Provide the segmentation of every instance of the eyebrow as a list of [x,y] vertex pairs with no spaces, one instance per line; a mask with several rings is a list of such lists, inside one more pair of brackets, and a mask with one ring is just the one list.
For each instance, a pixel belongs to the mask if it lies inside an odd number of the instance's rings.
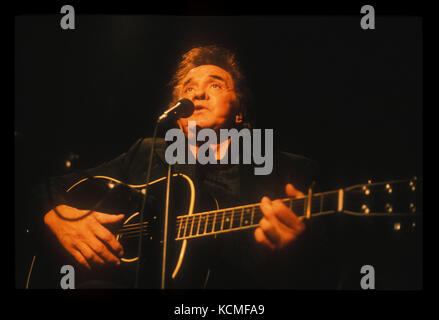
[[226,82],[226,81],[223,77],[215,75],[209,75],[210,78],[213,78],[221,81]]
[[[213,74],[208,76],[210,77],[208,78],[211,78],[222,81],[225,83],[226,83],[226,81],[223,77]],[[183,88],[185,86],[193,80],[193,78],[191,78],[187,79],[183,84]]]

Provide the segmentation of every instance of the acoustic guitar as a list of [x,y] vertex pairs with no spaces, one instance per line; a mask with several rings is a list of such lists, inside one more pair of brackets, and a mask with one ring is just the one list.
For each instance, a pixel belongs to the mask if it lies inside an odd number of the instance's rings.
[[[188,176],[178,173],[172,176],[168,221],[165,238],[163,213],[165,208],[166,176],[145,185],[129,185],[108,176],[96,176],[79,180],[66,190],[66,198],[71,206],[81,209],[116,214],[124,213],[126,219],[111,230],[124,248],[124,255],[121,259],[121,265],[101,268],[90,272],[77,264],[50,234],[39,254],[34,255],[27,277],[26,288],[60,288],[60,270],[63,265],[70,265],[74,267],[76,288],[80,288],[82,283],[94,283],[94,281],[121,283],[121,287],[134,286],[136,267],[139,259],[138,254],[139,237],[142,237],[142,288],[159,288],[166,282],[166,288],[178,287],[178,282],[181,278],[186,260],[195,239],[213,239],[220,234],[257,228],[262,215],[259,203],[250,204],[227,208],[221,208],[215,198],[199,197],[193,182]],[[421,180],[415,177],[411,179],[361,184],[341,189],[318,193],[313,193],[311,188],[304,197],[280,199],[302,219],[311,219],[326,215],[351,215],[359,218],[378,217],[386,217],[394,220],[394,228],[398,230],[405,227],[414,227],[422,211]],[[148,193],[143,222],[140,223],[140,208],[146,189]],[[162,279],[163,253],[163,245],[166,241],[166,279]]]

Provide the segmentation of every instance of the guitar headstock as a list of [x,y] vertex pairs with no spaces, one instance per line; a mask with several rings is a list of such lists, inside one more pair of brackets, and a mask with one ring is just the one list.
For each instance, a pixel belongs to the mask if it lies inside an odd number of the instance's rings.
[[357,185],[344,189],[344,199],[343,212],[347,214],[362,216],[385,216],[389,217],[406,216],[414,216],[422,213],[422,181],[416,177],[405,180],[397,180],[385,182],[374,182],[370,180],[365,184]]

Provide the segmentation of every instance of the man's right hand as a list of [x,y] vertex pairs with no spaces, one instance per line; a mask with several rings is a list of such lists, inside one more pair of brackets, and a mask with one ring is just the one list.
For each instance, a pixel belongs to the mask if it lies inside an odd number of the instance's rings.
[[[53,209],[44,215],[44,222],[55,235],[64,248],[73,256],[78,263],[89,269],[93,267],[110,263],[120,266],[120,261],[119,257],[123,256],[123,248],[114,235],[106,228],[103,225],[120,222],[124,218],[123,214],[117,215],[107,214],[99,212],[94,212],[82,219],[72,221],[64,219],[57,214]],[[84,215],[89,210],[81,210],[64,205],[56,206],[57,211],[64,217],[69,218],[77,218]]]

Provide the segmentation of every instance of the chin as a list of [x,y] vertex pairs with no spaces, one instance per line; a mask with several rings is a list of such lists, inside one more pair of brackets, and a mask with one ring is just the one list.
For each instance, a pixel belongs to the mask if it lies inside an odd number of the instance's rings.
[[214,122],[209,119],[194,117],[195,118],[188,120],[191,121],[195,121],[197,126],[197,127],[202,128],[213,128],[211,127],[215,126],[215,122]]

